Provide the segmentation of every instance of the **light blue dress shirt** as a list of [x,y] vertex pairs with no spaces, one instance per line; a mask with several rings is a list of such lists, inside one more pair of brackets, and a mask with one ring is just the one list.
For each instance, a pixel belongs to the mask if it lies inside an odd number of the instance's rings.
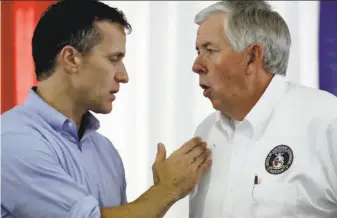
[[87,125],[83,137],[79,140],[75,123],[51,107],[36,94],[33,88],[24,104],[16,107],[0,116],[1,123],[1,218],[100,218],[100,208],[111,207],[126,203],[126,186],[124,169],[122,161],[118,153],[109,140],[96,131],[99,127],[99,121],[89,111],[86,116]]

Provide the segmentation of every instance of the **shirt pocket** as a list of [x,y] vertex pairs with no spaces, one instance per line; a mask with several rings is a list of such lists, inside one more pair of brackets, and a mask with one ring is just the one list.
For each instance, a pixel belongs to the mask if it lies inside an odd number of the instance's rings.
[[296,202],[298,194],[298,190],[296,185],[292,184],[288,184],[282,183],[275,182],[271,183],[254,185],[252,196],[253,203],[252,201],[251,211],[252,217],[257,218],[289,218],[296,217]]

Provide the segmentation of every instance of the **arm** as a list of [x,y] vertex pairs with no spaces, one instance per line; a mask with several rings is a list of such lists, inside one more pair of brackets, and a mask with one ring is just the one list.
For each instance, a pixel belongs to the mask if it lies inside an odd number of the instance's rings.
[[[15,217],[35,218],[46,217],[57,218],[61,217],[68,218],[95,218],[104,217],[113,218],[117,217],[122,218],[141,218],[160,217],[172,205],[175,200],[174,196],[167,195],[167,188],[160,186],[154,186],[133,202],[122,206],[100,209],[97,200],[82,186],[74,181],[63,169],[60,165],[56,156],[45,141],[41,140],[34,136],[26,134],[6,134],[1,136],[2,144],[2,184],[1,188],[2,196],[2,209],[8,213]],[[124,190],[124,203],[126,203],[126,195]]]
[[146,192],[133,202],[116,208],[105,208],[101,210],[102,214],[102,218],[112,218],[116,217],[123,218],[161,218],[174,203],[189,194],[200,178],[209,167],[211,163],[209,151],[206,148],[206,144],[199,138],[194,138],[187,142],[179,149],[174,152],[170,157],[166,158],[166,151],[163,144],[158,144],[158,151],[155,163],[153,165],[154,185]]
[[[148,218],[155,217],[162,217],[167,211],[174,202],[175,201],[175,197],[171,195],[170,197],[167,193],[167,188],[159,185],[154,185],[137,199],[134,201],[128,204],[127,198],[126,191],[127,184],[125,178],[124,165],[119,155],[119,161],[122,167],[123,171],[123,184],[122,201],[122,205],[118,207],[106,208],[101,209],[101,218],[118,217],[122,218],[127,217],[132,217],[140,218],[144,217]],[[118,152],[114,148],[114,152]]]
[[[191,190],[195,182],[210,164],[207,160],[207,155],[201,147],[195,146],[196,143],[200,144],[200,140],[193,140],[196,142],[188,143],[174,155],[166,160],[160,153],[157,158],[154,167],[158,179],[154,186],[132,203],[127,204],[116,207],[99,209],[97,200],[82,186],[74,181],[62,168],[59,163],[56,155],[45,141],[29,134],[22,135],[14,134],[4,134],[2,138],[2,184],[1,188],[2,196],[2,208],[7,211],[14,217],[37,218],[47,217],[54,218],[64,217],[67,218],[101,218],[157,218],[162,217],[174,202],[183,197]],[[186,162],[191,160],[194,164]]]
[[173,204],[178,199],[173,195],[168,195],[168,191],[167,191],[166,187],[158,185],[158,186],[154,185],[137,199],[133,202],[118,207],[110,208],[104,208],[101,210],[102,218],[112,218],[116,217],[121,218],[157,218],[162,217]]

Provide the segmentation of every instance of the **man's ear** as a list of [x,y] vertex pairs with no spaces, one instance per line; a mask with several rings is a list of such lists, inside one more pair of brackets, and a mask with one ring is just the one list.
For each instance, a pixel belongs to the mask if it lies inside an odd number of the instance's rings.
[[71,46],[68,45],[64,47],[63,48],[60,52],[59,58],[61,63],[66,70],[67,73],[73,74],[77,73],[81,63],[82,59],[81,51],[80,53],[78,50]]
[[264,53],[263,52],[263,48],[261,44],[252,44],[246,49],[247,53],[246,54],[247,59],[246,57],[247,70],[247,74],[251,74],[255,72],[260,68],[263,67],[263,57]]

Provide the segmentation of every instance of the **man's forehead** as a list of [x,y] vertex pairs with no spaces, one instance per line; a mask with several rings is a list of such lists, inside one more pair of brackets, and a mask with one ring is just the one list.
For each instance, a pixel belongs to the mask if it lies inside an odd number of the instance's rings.
[[96,21],[94,25],[99,31],[107,35],[111,35],[120,34],[125,35],[125,31],[123,27],[120,24],[111,22],[111,21],[104,20],[102,21]]
[[197,34],[196,41],[196,45],[199,46],[207,44],[216,44],[223,40],[225,37],[225,33],[223,28],[211,28],[203,29],[199,27]]
[[215,14],[210,16],[205,19],[205,21],[200,24],[198,28],[197,34],[204,34],[208,32],[220,32],[224,31],[224,28],[225,20],[227,17],[227,15],[223,13]]
[[99,44],[98,47],[102,49],[106,50],[110,52],[124,52],[125,54],[126,35],[123,28],[119,26],[121,25],[110,23],[112,22],[99,22],[101,23],[97,23],[96,28],[98,29],[101,39]]
[[229,13],[224,13],[221,12],[214,14],[207,17],[199,26],[197,32],[197,37],[196,41],[197,47],[199,44],[199,46],[203,44],[210,43],[211,44],[218,43],[224,39],[225,39],[225,31],[224,27],[225,21],[228,17]]

